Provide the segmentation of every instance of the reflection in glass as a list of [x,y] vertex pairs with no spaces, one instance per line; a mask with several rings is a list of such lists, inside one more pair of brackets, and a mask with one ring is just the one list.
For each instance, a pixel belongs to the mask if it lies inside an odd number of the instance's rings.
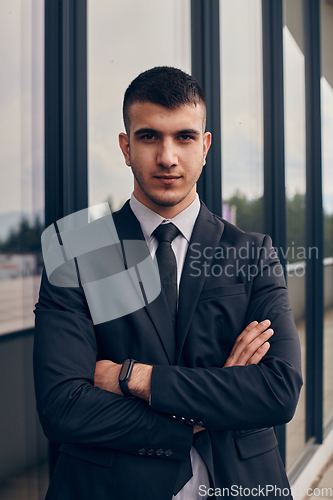
[[141,72],[155,66],[167,65],[177,67],[187,72],[191,72],[190,19],[190,0],[145,0],[145,2],[136,2],[132,0],[123,0],[119,2],[112,2],[108,0],[90,1],[88,3],[88,123],[89,141],[88,145],[89,163],[89,205],[96,205],[109,200],[112,211],[118,209],[129,197],[133,189],[133,178],[130,168],[126,166],[118,144],[118,134],[124,131],[122,116],[122,105],[123,95],[130,82]]
[[324,374],[323,387],[324,391],[323,424],[326,430],[333,420],[333,355],[333,140],[333,54],[332,50],[333,42],[333,7],[332,2],[321,0],[321,51],[322,59],[321,96],[322,136],[322,160],[323,194],[324,236],[324,297],[325,301],[324,328]]
[[0,334],[16,331],[32,327],[34,323],[32,310],[37,299],[41,269],[40,237],[44,221],[44,172],[43,87],[43,4],[41,0],[33,1],[12,0],[1,5],[0,19],[2,76],[0,97],[1,105],[1,165],[4,182],[0,202]]
[[[285,145],[286,190],[287,206],[287,280],[290,302],[300,339],[302,354],[302,363],[304,384],[306,384],[305,361],[305,253],[305,186],[306,182],[305,137],[305,83],[302,24],[298,25],[298,18],[302,19],[302,7],[299,2],[299,11],[294,9],[296,4],[291,6],[285,1],[286,17],[287,24],[283,30],[284,58]],[[305,443],[305,385],[302,390],[296,413],[292,421],[287,424],[286,464],[289,471],[302,453]]]
[[324,426],[326,427],[333,418],[333,365],[332,361],[333,351],[333,171],[332,167],[333,163],[333,89],[331,85],[324,76],[321,80],[322,104],[322,153],[323,175],[323,197],[324,219],[324,294],[325,302],[324,331]]
[[2,190],[0,199],[0,378],[6,383],[0,384],[0,396],[2,411],[0,417],[0,498],[8,500],[24,499],[35,500],[44,497],[48,481],[47,460],[47,440],[43,435],[39,424],[35,405],[32,368],[33,334],[28,332],[15,335],[11,333],[32,328],[34,324],[33,309],[37,299],[42,264],[40,238],[44,223],[44,81],[43,46],[44,0],[9,0],[0,4],[0,42],[1,64],[0,95],[0,118]]
[[263,231],[262,199],[263,193],[263,99],[262,76],[262,55],[261,0],[224,0],[220,2],[221,63],[222,167],[222,185],[224,205],[222,215],[242,229],[248,231]]

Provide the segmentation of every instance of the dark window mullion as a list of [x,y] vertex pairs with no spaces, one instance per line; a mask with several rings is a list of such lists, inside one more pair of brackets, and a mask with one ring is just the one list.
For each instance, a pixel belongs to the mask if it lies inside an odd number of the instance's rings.
[[45,4],[45,187],[46,199],[45,203],[46,219],[46,226],[60,218],[88,206],[87,159],[87,14],[86,0],[74,0],[70,2],[65,0],[47,0]]
[[[284,87],[283,72],[283,0],[262,0],[263,54],[263,77],[264,143],[264,232],[272,237],[273,245],[284,252],[279,251],[279,257],[285,270],[286,260],[282,255],[286,255],[287,238],[286,227],[285,166],[284,123],[284,98],[283,91]],[[282,459],[285,464],[286,448],[286,436],[285,425],[275,427]]]
[[[88,206],[87,159],[87,9],[86,0],[45,0],[45,7],[45,223],[46,227],[63,217]],[[50,443],[50,472],[53,472],[58,456],[58,445]]]
[[[320,84],[321,74],[320,25],[320,0],[303,0],[304,20],[305,74],[306,108],[306,230],[307,252],[308,256],[306,264],[306,372],[307,376],[306,385],[306,440],[314,436],[316,443],[322,443],[323,433],[323,326],[324,304],[323,248],[324,248],[323,228],[322,185],[321,132],[321,109]],[[317,249],[309,256],[309,248]]]
[[205,93],[207,109],[207,130],[212,132],[213,140],[203,172],[198,182],[198,191],[201,198],[215,214],[222,215],[221,157],[221,122],[220,67],[220,47],[219,24],[219,0],[191,0],[191,35],[192,55],[192,73],[202,86]]

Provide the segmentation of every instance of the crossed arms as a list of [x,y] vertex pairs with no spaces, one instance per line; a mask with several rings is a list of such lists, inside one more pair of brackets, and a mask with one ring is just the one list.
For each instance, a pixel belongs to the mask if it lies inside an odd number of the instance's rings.
[[[247,326],[237,339],[230,354],[223,368],[235,366],[247,366],[253,364],[258,364],[268,351],[270,347],[268,340],[273,334],[273,329],[269,328],[270,322],[268,319],[259,323],[255,320]],[[108,360],[101,360],[96,363],[96,368],[94,376],[94,385],[99,388],[122,396],[118,381],[121,365]],[[133,368],[132,374],[128,385],[132,395],[142,399],[148,401],[151,393],[151,381],[153,366],[151,365],[136,363]],[[193,432],[195,433],[205,429],[199,426],[193,426]]]
[[[130,399],[120,396],[118,384],[119,365],[105,362],[95,365],[98,349],[96,335],[82,289],[59,288],[50,284],[44,275],[39,302],[36,307],[36,328],[34,354],[35,382],[38,412],[45,434],[53,442],[91,445],[136,454],[143,443],[152,448],[169,448],[172,443],[173,454],[172,459],[185,460],[193,440],[193,427],[171,419],[169,415],[176,415],[202,422],[202,427],[213,430],[238,429],[251,429],[281,424],[289,420],[294,413],[301,384],[299,343],[283,279],[272,282],[267,276],[254,281],[246,322],[250,324],[238,338],[224,367],[192,368],[181,366],[137,364],[128,387],[137,397]],[[253,324],[253,319],[262,317],[270,318],[275,331],[269,346],[267,342],[270,336],[266,326]],[[271,259],[263,263],[271,267],[279,265]],[[146,401],[151,392],[151,407]]]

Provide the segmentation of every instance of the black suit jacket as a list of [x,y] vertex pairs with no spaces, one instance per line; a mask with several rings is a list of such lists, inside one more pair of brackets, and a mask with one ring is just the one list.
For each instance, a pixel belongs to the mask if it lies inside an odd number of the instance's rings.
[[[278,451],[273,426],[289,421],[294,413],[302,383],[299,340],[290,308],[282,269],[268,236],[244,232],[213,214],[202,204],[193,232],[181,277],[176,340],[163,293],[145,307],[123,317],[93,326],[83,287],[63,288],[51,285],[44,274],[36,310],[36,332],[34,354],[35,385],[39,415],[46,437],[61,444],[61,452],[46,499],[147,499],[171,500],[181,463],[187,459],[193,443],[205,461],[215,488],[228,488],[234,492],[244,488],[264,487],[268,497],[275,497],[273,488],[285,488],[289,486]],[[144,400],[124,398],[92,386],[96,359],[109,359],[119,363],[130,357],[154,366],[152,374],[151,407]],[[261,321],[267,318],[271,320],[274,331],[269,351],[260,364],[243,367],[222,368],[238,335],[253,320]],[[144,239],[140,226],[127,202],[114,218],[120,240]],[[193,436],[193,423],[203,426],[206,430]]]

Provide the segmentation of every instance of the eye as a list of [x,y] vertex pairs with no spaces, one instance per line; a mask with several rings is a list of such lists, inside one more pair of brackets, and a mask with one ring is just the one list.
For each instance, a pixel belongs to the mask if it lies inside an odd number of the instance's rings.
[[141,138],[141,139],[150,141],[156,139],[156,136],[152,134],[144,134],[146,135],[142,135]]
[[188,142],[192,140],[194,140],[194,136],[187,134],[183,134],[179,136],[179,139],[182,141]]

